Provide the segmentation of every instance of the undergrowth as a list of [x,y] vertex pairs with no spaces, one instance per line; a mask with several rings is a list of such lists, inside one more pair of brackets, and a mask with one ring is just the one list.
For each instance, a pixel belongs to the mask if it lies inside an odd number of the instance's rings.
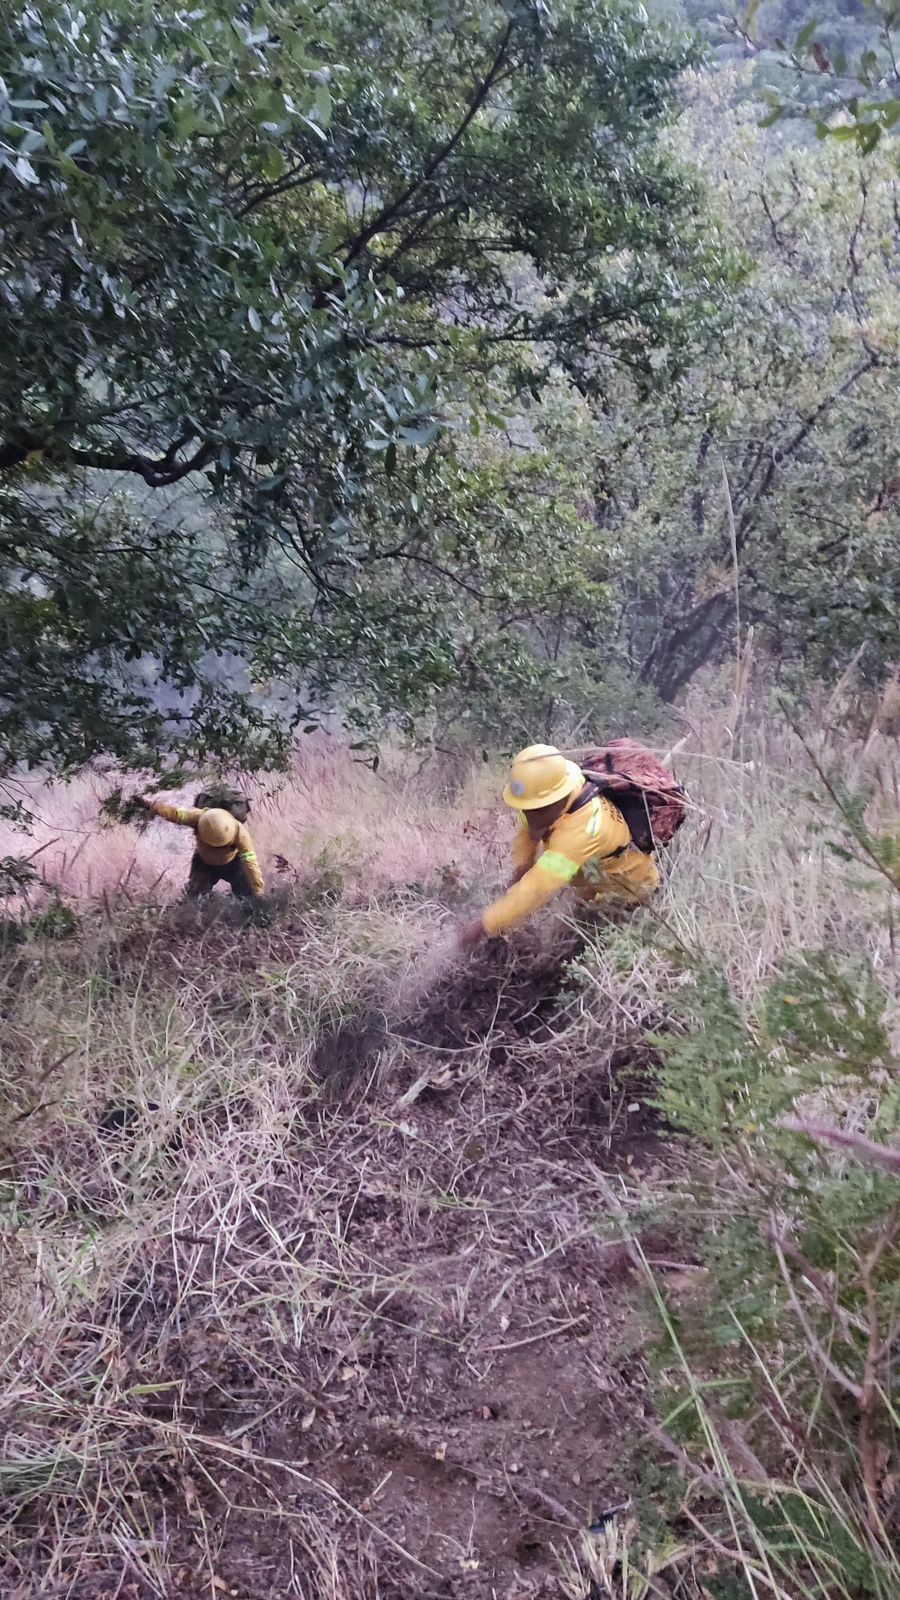
[[[826,820],[820,828],[830,855],[851,870],[855,905],[874,901],[884,929],[874,941],[784,952],[761,986],[744,990],[704,951],[671,941],[671,965],[685,980],[669,994],[664,1027],[656,1032],[655,1104],[673,1127],[690,1136],[692,1155],[689,1184],[677,1197],[681,1236],[692,1252],[690,1268],[668,1286],[653,1270],[624,1218],[632,1262],[647,1286],[648,1321],[658,1332],[649,1352],[657,1417],[646,1425],[635,1467],[643,1516],[633,1530],[637,1546],[681,1551],[678,1592],[724,1600],[883,1600],[900,1593],[900,1424],[894,1375],[900,1330],[900,1100],[893,914],[898,893],[896,817],[884,801],[884,772],[849,785],[825,755],[807,746]],[[616,1572],[623,1595],[647,1595],[645,1577],[627,1580],[620,1562]],[[657,1447],[648,1465],[646,1432]]]
[[[252,818],[265,865],[280,885],[263,920],[222,900],[204,909],[175,904],[178,832],[93,833],[87,791],[67,803],[85,833],[44,854],[45,895],[16,905],[22,937],[5,948],[0,988],[5,1040],[0,1076],[3,1430],[0,1565],[5,1594],[304,1597],[308,1600],[449,1595],[673,1597],[881,1600],[900,1591],[895,1558],[897,1173],[871,1155],[897,1138],[897,995],[890,913],[889,750],[880,740],[864,767],[868,806],[834,786],[858,767],[858,751],[818,744],[819,774],[789,731],[757,730],[737,749],[716,723],[681,758],[697,806],[672,861],[661,906],[638,922],[562,923],[557,914],[461,963],[452,953],[454,927],[501,882],[505,838],[489,772],[446,785],[396,768],[389,805],[382,779],[323,755]],[[120,873],[90,899],[81,867],[99,875],[108,844]],[[28,925],[58,902],[78,925]],[[154,848],[174,863],[154,889]]]

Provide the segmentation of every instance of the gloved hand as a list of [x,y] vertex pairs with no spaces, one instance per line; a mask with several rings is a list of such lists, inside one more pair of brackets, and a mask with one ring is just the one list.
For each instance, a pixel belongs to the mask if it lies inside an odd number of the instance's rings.
[[458,938],[458,946],[461,952],[466,953],[470,952],[482,939],[487,937],[486,931],[480,917],[460,931]]

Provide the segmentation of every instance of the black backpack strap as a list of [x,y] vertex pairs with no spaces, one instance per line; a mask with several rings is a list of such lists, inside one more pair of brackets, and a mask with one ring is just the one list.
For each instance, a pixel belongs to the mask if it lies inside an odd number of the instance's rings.
[[[602,783],[595,781],[592,777],[587,779],[586,787],[574,804],[568,810],[567,814],[573,815],[593,800],[600,797],[604,792]],[[602,861],[612,860],[622,856],[631,848],[632,841],[600,858]]]
[[568,808],[568,815],[574,814],[595,798],[602,792],[601,787],[593,777],[587,779],[585,787],[575,803]]

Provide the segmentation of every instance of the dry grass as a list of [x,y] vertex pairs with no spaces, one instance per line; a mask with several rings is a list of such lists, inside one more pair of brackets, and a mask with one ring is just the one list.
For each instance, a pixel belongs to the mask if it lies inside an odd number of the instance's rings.
[[[482,876],[488,855],[503,832],[492,792],[492,774],[483,766],[453,774],[456,793],[453,817],[449,824],[443,793],[434,780],[417,773],[416,764],[388,757],[376,775],[345,747],[321,735],[306,739],[288,777],[243,784],[253,801],[252,831],[273,883],[294,884],[331,874],[364,898],[400,884],[433,878],[437,867],[458,863],[469,875]],[[178,893],[186,873],[190,836],[174,826],[156,821],[145,829],[100,824],[100,804],[119,782],[99,773],[53,786],[28,781],[20,788],[23,800],[35,818],[30,844],[9,824],[0,821],[0,853],[32,856],[45,884],[77,898],[123,897],[132,904],[149,897],[161,902]],[[201,783],[165,796],[190,805]],[[455,818],[473,820],[475,828],[462,831]],[[136,780],[125,787],[139,794],[143,785]]]
[[[6,1596],[284,1596],[340,1600],[405,1596],[572,1595],[598,1574],[580,1551],[585,1511],[618,1494],[616,1429],[640,1410],[640,1368],[627,1358],[628,1300],[606,1199],[610,1173],[627,1214],[642,1215],[672,1180],[673,1162],[641,1107],[642,1031],[663,1014],[673,974],[647,927],[609,927],[586,962],[557,918],[460,968],[451,956],[453,928],[500,881],[507,825],[495,801],[496,774],[481,767],[446,786],[395,761],[378,777],[326,742],[310,741],[288,784],[258,796],[253,823],[264,865],[286,888],[270,923],[244,925],[223,902],[207,915],[172,903],[186,866],[186,835],[161,823],[142,835],[95,826],[101,780],[35,793],[41,870],[84,914],[76,940],[25,944],[8,956],[0,987],[5,1026],[0,1147],[3,1438],[0,1571]],[[893,991],[895,968],[880,901],[810,828],[807,759],[785,732],[756,731],[739,750],[719,720],[693,727],[679,760],[699,807],[677,852],[658,914],[679,939],[716,957],[744,991],[754,992],[786,952],[811,943],[867,949]],[[889,796],[894,746],[876,732],[866,758]],[[513,1531],[538,1521],[543,1565]],[[665,1238],[643,1248],[665,1261]],[[661,1574],[681,1559],[658,1552]]]

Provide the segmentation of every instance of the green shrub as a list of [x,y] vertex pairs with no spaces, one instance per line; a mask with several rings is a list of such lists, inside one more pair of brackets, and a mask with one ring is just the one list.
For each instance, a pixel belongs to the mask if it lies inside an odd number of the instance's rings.
[[[753,1004],[744,1003],[720,973],[700,965],[672,997],[673,1027],[653,1039],[659,1055],[656,1101],[669,1120],[704,1151],[685,1197],[685,1228],[699,1267],[686,1294],[670,1294],[646,1268],[660,1331],[653,1351],[661,1451],[678,1465],[664,1514],[690,1531],[716,1563],[695,1592],[722,1600],[758,1600],[762,1596],[885,1600],[900,1593],[898,1478],[900,1474],[900,1427],[891,1373],[900,1333],[900,1154],[890,1147],[900,1131],[900,1089],[886,1021],[887,995],[868,958],[819,949],[786,959]],[[658,1464],[644,1488],[660,1510]]]

